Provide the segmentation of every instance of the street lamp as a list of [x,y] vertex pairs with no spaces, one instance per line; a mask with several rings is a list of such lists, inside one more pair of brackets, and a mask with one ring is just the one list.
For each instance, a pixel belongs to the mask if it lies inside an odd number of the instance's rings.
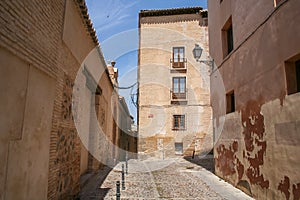
[[203,49],[197,44],[195,44],[195,48],[193,50],[193,55],[197,62],[204,63],[207,65],[209,65],[211,68],[211,74],[214,69],[214,62],[213,58],[212,60],[200,60],[201,54],[202,56]]
[[193,50],[193,55],[197,62],[198,62],[199,58],[200,59],[203,49],[197,44],[195,44],[195,48]]

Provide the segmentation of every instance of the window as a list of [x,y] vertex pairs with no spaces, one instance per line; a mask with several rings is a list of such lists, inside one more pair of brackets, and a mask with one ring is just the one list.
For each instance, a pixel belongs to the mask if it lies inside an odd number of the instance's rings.
[[186,77],[173,77],[173,86],[172,99],[186,99]]
[[228,54],[233,50],[233,36],[232,25],[230,25],[230,26],[227,30],[227,47],[228,51],[227,55]]
[[183,152],[183,143],[175,143],[175,154],[177,154],[181,155]]
[[225,57],[232,51],[234,47],[233,40],[233,32],[232,21],[232,17],[230,17],[225,24],[222,30],[222,36],[223,52],[223,56]]
[[226,94],[226,114],[230,113],[235,112],[235,98],[234,91],[232,91]]
[[185,115],[173,115],[173,130],[184,130],[185,128]]
[[288,95],[300,92],[300,55],[298,55],[289,60],[285,62],[286,81],[287,87],[287,93]]
[[299,60],[295,62],[296,74],[297,89],[297,92],[300,92],[300,60]]
[[173,50],[173,60],[172,65],[173,63],[173,68],[184,68],[185,66],[185,56],[184,58],[185,54],[184,47],[174,47]]

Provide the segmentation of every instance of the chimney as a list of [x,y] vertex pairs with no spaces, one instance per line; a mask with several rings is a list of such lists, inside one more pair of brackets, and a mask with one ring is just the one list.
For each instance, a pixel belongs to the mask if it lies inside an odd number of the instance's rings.
[[112,63],[111,64],[113,68],[114,68],[114,67],[116,63],[114,60],[110,62]]

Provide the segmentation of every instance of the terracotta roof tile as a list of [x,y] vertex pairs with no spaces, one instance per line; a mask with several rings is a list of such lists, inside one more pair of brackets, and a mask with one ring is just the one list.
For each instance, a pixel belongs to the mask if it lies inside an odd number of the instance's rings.
[[84,22],[85,26],[86,27],[88,32],[96,46],[100,45],[99,44],[95,29],[94,28],[88,13],[88,9],[85,0],[74,0],[74,1],[78,7]]

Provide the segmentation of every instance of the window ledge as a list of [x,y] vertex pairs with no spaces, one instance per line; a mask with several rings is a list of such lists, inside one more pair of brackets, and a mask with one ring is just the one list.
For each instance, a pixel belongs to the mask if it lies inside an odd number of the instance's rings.
[[186,128],[172,128],[173,131],[186,131]]
[[189,101],[185,100],[171,100],[171,104],[174,105],[187,105],[187,102]]
[[185,68],[171,68],[170,71],[172,73],[186,73],[187,71],[187,69]]
[[230,58],[232,54],[233,54],[235,49],[233,49],[230,53],[223,57],[223,61],[225,61]]
[[228,116],[230,119],[230,117],[235,115],[236,111],[232,112],[230,112],[225,114],[226,119]]
[[290,97],[295,96],[296,98],[299,94],[300,97],[300,92],[295,92],[293,93],[288,94],[285,96]]

